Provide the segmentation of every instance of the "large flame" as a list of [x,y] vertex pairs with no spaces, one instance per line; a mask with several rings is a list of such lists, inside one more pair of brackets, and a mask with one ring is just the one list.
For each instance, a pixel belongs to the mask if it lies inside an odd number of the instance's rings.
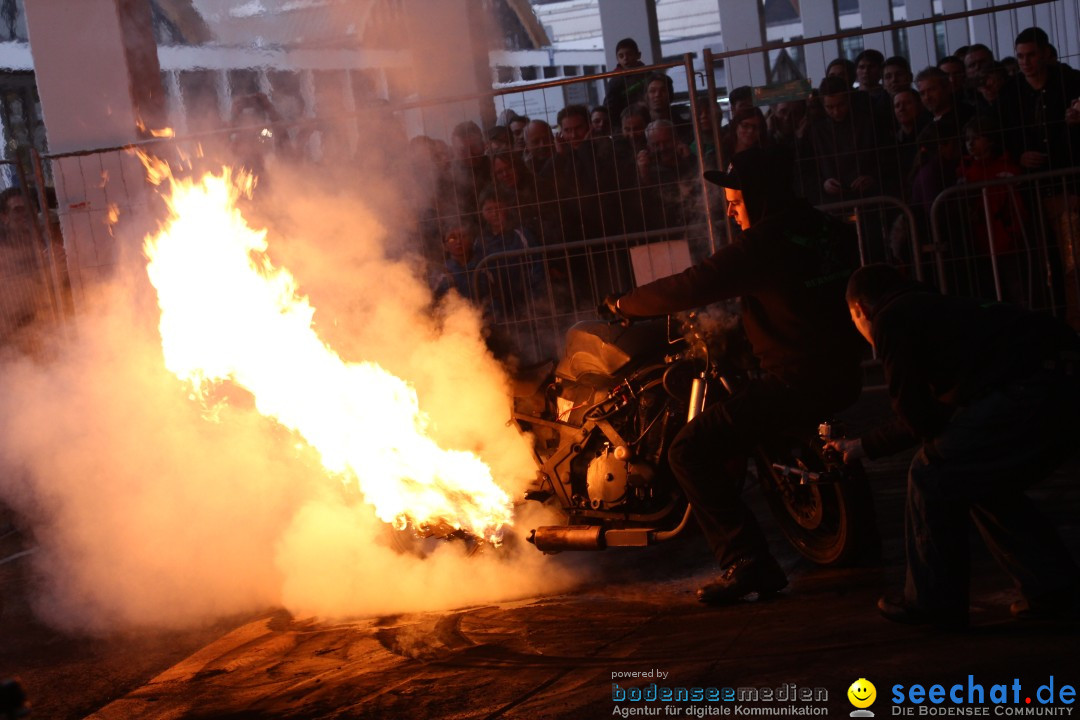
[[267,256],[266,231],[251,229],[236,206],[236,199],[253,188],[253,176],[224,169],[221,175],[206,174],[200,181],[174,178],[164,163],[146,161],[151,180],[166,184],[170,217],[159,232],[145,240],[149,279],[156,289],[161,310],[160,330],[166,366],[173,374],[190,383],[201,399],[217,384],[228,380],[252,393],[256,409],[302,436],[319,454],[327,470],[354,479],[380,519],[401,526],[408,521],[420,528],[446,525],[495,542],[512,517],[509,496],[494,483],[489,467],[472,453],[441,448],[425,433],[429,422],[411,385],[371,362],[346,362],[320,339],[312,325],[314,311],[287,269],[274,267]]

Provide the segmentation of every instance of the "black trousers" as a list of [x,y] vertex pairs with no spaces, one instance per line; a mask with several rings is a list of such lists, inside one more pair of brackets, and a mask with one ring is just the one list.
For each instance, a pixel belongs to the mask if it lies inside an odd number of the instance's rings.
[[946,429],[920,449],[910,465],[905,520],[906,566],[905,601],[928,611],[966,612],[968,607],[969,565],[968,533],[971,520],[997,562],[1012,578],[1024,596],[1030,598],[1080,584],[1080,570],[1049,522],[1025,495],[1026,488],[1046,477],[1077,448],[1076,438],[1080,427],[1080,380],[1047,370],[999,389],[957,411]]
[[669,450],[669,462],[675,476],[692,506],[694,515],[719,563],[724,566],[742,557],[769,554],[765,537],[756,519],[741,497],[749,457],[762,441],[793,430],[812,427],[852,404],[860,392],[859,377],[846,378],[841,382],[822,382],[808,387],[793,387],[768,374],[763,379],[753,381],[726,400],[712,405],[682,429]]

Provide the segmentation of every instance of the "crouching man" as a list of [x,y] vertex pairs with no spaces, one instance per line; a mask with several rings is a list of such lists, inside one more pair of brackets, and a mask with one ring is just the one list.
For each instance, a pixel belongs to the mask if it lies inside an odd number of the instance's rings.
[[1025,494],[1027,487],[1051,474],[1075,449],[1080,420],[1080,340],[1070,328],[1050,316],[1003,304],[984,304],[969,298],[943,296],[902,277],[892,266],[871,264],[852,274],[846,296],[852,321],[881,357],[896,419],[858,439],[837,440],[830,443],[848,459],[881,457],[921,443],[909,469],[905,516],[906,578],[902,596],[880,598],[878,605],[883,617],[896,622],[954,627],[967,625],[969,575],[968,516],[997,561],[1013,577],[1023,597],[1010,607],[1014,617],[1067,619],[1075,615],[1080,594],[1080,572],[1066,547]]

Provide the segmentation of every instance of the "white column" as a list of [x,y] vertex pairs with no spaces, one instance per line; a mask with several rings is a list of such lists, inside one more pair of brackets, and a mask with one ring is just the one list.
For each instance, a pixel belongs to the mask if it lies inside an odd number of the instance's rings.
[[[1017,18],[1017,10],[996,12],[993,16],[1000,47],[1001,56],[1013,55],[1015,36],[1024,28],[1028,27],[1032,23]],[[994,0],[993,5],[1003,4],[1004,0]]]
[[859,5],[861,25],[864,30],[864,48],[880,50],[886,57],[893,55],[891,34],[882,32],[874,33],[873,29],[892,23],[891,5],[890,0],[859,0]]
[[[158,71],[156,48],[149,23],[144,29],[150,39],[127,37],[132,33],[121,25],[121,5],[127,5],[126,0],[53,0],[26,3],[27,22],[36,79],[51,151],[57,153],[117,145],[137,140],[136,117],[149,114],[146,97],[153,92],[161,93],[160,80],[155,88],[138,86],[133,82],[145,74],[137,63],[152,63],[155,77]],[[126,47],[138,50],[137,56],[129,58]]]
[[[490,93],[492,88],[488,43],[484,33],[489,24],[482,15],[486,4],[468,0],[404,0],[407,11],[407,35],[413,48],[415,85],[420,98],[436,98]],[[489,99],[426,107],[422,112],[424,126],[428,135],[450,141],[450,131],[460,121],[471,120],[482,126],[494,123],[494,105]]]
[[[1080,5],[1074,0],[1062,0],[1057,4],[1061,7],[1062,25],[1062,34],[1064,38],[1058,51],[1063,57],[1068,56],[1074,57],[1080,53]],[[1070,60],[1069,63],[1076,67],[1075,63]]]
[[[761,7],[758,2],[733,2],[729,0],[717,0],[718,4],[721,24],[721,34],[725,52],[756,47],[764,45],[764,35],[762,26]],[[724,64],[726,71],[726,86],[729,91],[743,85],[763,85],[767,82],[766,61],[763,53],[757,52],[746,55],[724,58]]]
[[656,11],[655,0],[598,0],[606,62],[608,70],[616,69],[617,61],[615,56],[617,41],[629,37],[636,41],[641,52],[643,62],[647,65],[655,64],[661,61],[662,56]]
[[[971,44],[968,32],[967,21],[963,19],[949,21],[945,22],[946,50],[949,54],[953,54],[957,48]],[[965,0],[941,0],[943,14],[967,11]]]
[[[927,66],[936,65],[937,60],[933,24],[926,24],[906,29],[908,40],[909,59],[914,74],[916,75]],[[908,20],[914,20],[926,18],[933,16],[932,0],[906,0],[906,11]]]
[[1061,28],[1057,27],[1053,16],[1053,6],[1048,4],[1032,7],[1034,14],[1031,24],[1042,28],[1051,36],[1051,43],[1057,47],[1060,54],[1061,48],[1060,46],[1064,41],[1065,28]]
[[[137,123],[141,120],[151,129],[165,126],[165,102],[148,4],[139,0],[54,0],[25,3],[28,33],[49,147],[54,154],[122,145],[140,139]],[[122,245],[138,243],[149,226],[144,195],[147,188],[141,163],[128,152],[110,152],[81,157],[68,157],[54,161],[52,167],[67,258],[76,303],[81,304],[94,282],[112,275]],[[109,228],[111,209],[119,209],[119,225]]]
[[[1011,53],[997,46],[997,38],[993,24],[993,14],[971,17],[970,22],[972,31],[971,36],[972,43],[981,43],[991,48],[996,59]],[[992,7],[992,0],[969,0],[970,9],[974,10]]]
[[[839,30],[835,0],[802,0],[800,7],[804,38],[808,39],[819,36],[834,34]],[[824,77],[829,62],[839,56],[839,45],[835,39],[823,43],[803,46],[807,77],[815,87]]]

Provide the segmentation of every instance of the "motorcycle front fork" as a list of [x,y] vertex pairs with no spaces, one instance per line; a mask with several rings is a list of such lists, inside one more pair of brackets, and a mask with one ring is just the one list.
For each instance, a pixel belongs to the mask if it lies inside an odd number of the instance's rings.
[[699,415],[703,411],[705,403],[707,386],[704,371],[701,374],[693,379],[691,385],[687,422],[691,421]]

